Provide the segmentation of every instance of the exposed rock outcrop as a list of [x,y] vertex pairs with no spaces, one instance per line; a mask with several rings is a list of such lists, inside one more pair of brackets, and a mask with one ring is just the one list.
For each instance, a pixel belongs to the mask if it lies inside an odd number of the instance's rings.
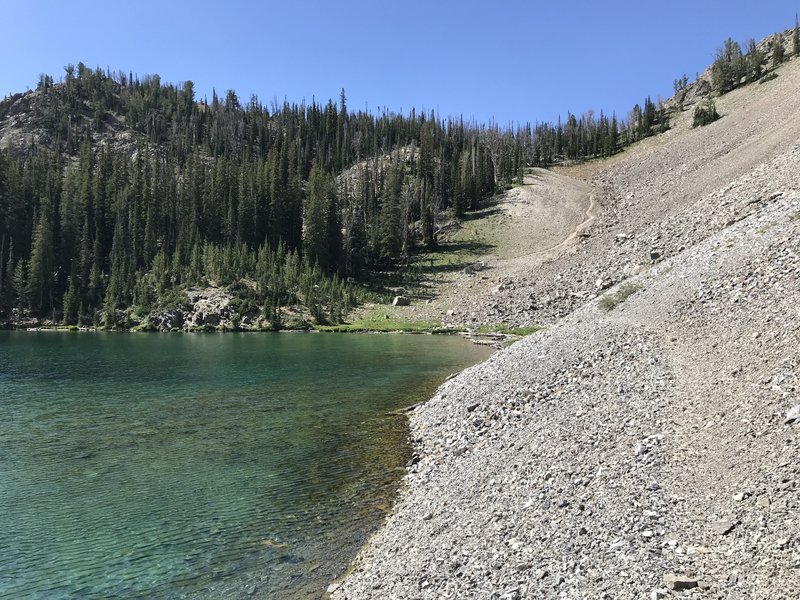
[[233,307],[231,294],[223,288],[208,287],[200,289],[192,288],[186,291],[184,299],[170,307],[157,309],[151,312],[147,318],[147,328],[158,331],[180,331],[255,330],[269,328],[269,323],[264,320],[257,311],[252,309],[243,313]]

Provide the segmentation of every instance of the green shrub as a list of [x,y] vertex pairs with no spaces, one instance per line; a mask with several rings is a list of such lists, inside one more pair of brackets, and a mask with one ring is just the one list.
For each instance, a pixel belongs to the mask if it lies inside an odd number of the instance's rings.
[[289,331],[296,330],[306,331],[312,329],[312,327],[306,320],[299,318],[289,318],[286,322],[282,327],[282,329],[291,330]]
[[158,308],[162,310],[173,310],[177,308],[186,306],[188,299],[185,293],[175,288],[171,288],[162,293],[157,302]]
[[715,103],[712,99],[708,98],[698,103],[695,108],[693,118],[693,127],[704,126],[709,124],[719,119],[720,115],[717,111]]
[[243,298],[235,297],[230,299],[230,307],[233,312],[237,313],[241,316],[245,316],[255,314],[260,312],[260,308],[255,301],[249,298]]
[[245,283],[241,281],[236,281],[228,286],[227,287],[227,291],[231,296],[235,296],[241,298],[255,298],[256,296],[255,291]]
[[626,283],[619,288],[614,294],[609,294],[605,296],[599,301],[598,306],[603,312],[609,312],[623,302],[629,297],[639,290],[640,286],[636,284]]
[[775,80],[778,76],[778,74],[774,72],[771,72],[759,80],[759,84],[762,84],[768,81]]

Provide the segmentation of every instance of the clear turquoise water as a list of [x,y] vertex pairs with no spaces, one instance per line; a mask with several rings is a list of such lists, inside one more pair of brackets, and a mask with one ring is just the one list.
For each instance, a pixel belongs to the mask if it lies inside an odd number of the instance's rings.
[[0,332],[0,598],[318,598],[386,513],[408,457],[405,418],[386,413],[425,398],[446,375],[486,358],[488,351],[453,337],[374,335],[268,334],[167,335],[41,332]]

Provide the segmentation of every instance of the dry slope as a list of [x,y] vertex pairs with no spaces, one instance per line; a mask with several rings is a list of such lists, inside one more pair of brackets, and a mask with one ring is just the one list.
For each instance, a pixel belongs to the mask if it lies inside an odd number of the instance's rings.
[[592,223],[595,206],[591,186],[583,181],[542,169],[533,169],[525,178],[524,185],[515,187],[498,197],[496,201],[478,215],[473,233],[478,236],[477,242],[488,248],[486,255],[475,256],[474,265],[480,265],[478,272],[471,268],[443,275],[444,280],[433,281],[434,296],[426,303],[416,303],[399,314],[409,319],[442,320],[443,325],[472,328],[504,321],[508,316],[503,303],[492,303],[489,298],[514,288],[517,281],[524,281],[544,262],[556,256]]
[[499,302],[518,323],[548,321],[548,330],[523,340],[445,383],[430,402],[413,411],[411,432],[420,460],[410,468],[401,497],[385,527],[358,556],[352,573],[332,592],[335,599],[390,598],[796,598],[800,587],[800,501],[797,426],[784,422],[784,416],[800,399],[800,59],[781,68],[777,80],[733,92],[717,102],[724,119],[700,130],[690,130],[685,121],[665,136],[651,140],[595,174],[592,181],[602,208],[588,233],[526,275],[521,269],[513,286],[473,309],[487,312]]

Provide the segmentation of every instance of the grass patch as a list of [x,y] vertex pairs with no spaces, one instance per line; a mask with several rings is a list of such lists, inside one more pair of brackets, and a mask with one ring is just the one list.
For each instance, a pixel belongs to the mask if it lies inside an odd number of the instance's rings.
[[470,223],[467,227],[463,228],[449,240],[441,240],[437,250],[420,254],[414,257],[414,265],[418,274],[432,274],[460,270],[478,260],[480,256],[491,252],[495,246],[487,241]]
[[[387,265],[381,269],[366,273],[354,284],[358,294],[358,304],[362,305],[366,303],[390,304],[398,287],[403,289],[402,295],[418,301],[432,298],[432,291],[441,281],[445,281],[454,274],[479,261],[481,257],[494,252],[505,230],[506,224],[500,217],[502,211],[493,200],[483,201],[479,210],[469,212],[459,219],[453,219],[458,223],[439,234],[437,248],[426,251],[420,247],[419,252],[412,255],[407,263]],[[350,326],[358,326],[354,321]]]
[[509,327],[501,326],[496,330],[500,333],[522,337],[524,337],[535,333],[541,330],[541,328],[537,326],[519,327]]
[[796,221],[800,220],[800,210],[799,210],[790,215],[790,220],[795,221]]
[[314,327],[315,330],[323,332],[356,333],[381,332],[384,333],[399,332],[412,333],[456,333],[460,330],[452,328],[444,328],[438,323],[431,321],[396,321],[391,319],[382,321],[372,321],[360,319],[352,322],[335,325],[319,325]]
[[313,329],[323,332],[340,332],[347,333],[376,332],[439,333],[457,333],[458,329],[442,327],[441,322],[424,320],[414,321],[405,319],[398,315],[393,306],[379,305],[365,312],[358,318],[349,323],[345,323],[333,325],[316,325]]
[[770,230],[776,223],[773,221],[769,221],[769,222],[756,229],[756,233],[759,234],[763,234]]
[[609,312],[615,308],[629,297],[638,291],[642,287],[636,284],[626,283],[619,288],[615,293],[606,295],[599,302],[597,307],[604,312]]

